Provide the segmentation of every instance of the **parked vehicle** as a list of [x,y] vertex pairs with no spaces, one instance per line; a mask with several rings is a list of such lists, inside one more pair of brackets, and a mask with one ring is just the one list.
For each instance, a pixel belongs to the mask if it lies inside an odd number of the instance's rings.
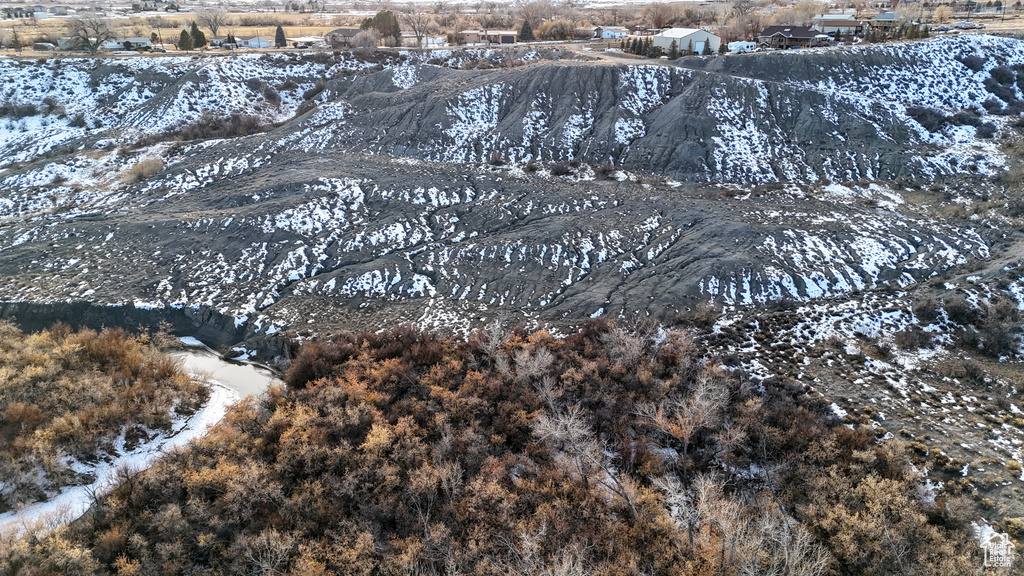
[[745,41],[737,41],[728,43],[728,51],[735,54],[753,52],[757,49],[757,45],[755,42]]

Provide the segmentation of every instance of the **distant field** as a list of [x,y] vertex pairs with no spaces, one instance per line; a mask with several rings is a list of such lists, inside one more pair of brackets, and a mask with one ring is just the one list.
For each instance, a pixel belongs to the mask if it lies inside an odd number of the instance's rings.
[[[323,35],[338,27],[358,26],[364,18],[376,13],[376,6],[367,8],[357,5],[338,14],[302,14],[278,12],[238,12],[230,14],[232,23],[220,29],[217,36],[222,37],[230,33],[237,37],[247,38],[257,36],[272,39],[278,25],[282,26],[287,37],[292,38]],[[159,44],[171,50],[180,30],[187,28],[196,17],[196,13],[174,13],[148,12],[135,15],[116,16],[111,18],[116,32],[123,37],[138,36],[148,37],[156,32]],[[15,29],[25,44],[37,41],[53,41],[67,34],[67,19],[62,16],[39,21],[29,20],[14,20],[0,21],[0,43],[5,43]],[[1016,13],[1001,15],[993,13],[972,14],[969,19],[985,25],[985,29],[972,31],[968,33],[1024,33],[1024,15]],[[605,8],[616,5],[647,3],[616,0],[606,2],[592,2],[581,6],[592,8]],[[967,14],[954,14],[947,25],[968,19]],[[414,0],[404,4],[426,6],[427,0]],[[35,54],[25,48],[24,53]]]
[[[240,13],[231,16],[234,23],[219,29],[217,36],[222,37],[230,33],[238,37],[249,37],[258,36],[273,39],[277,26],[281,24],[287,37],[321,36],[338,27],[359,25],[366,15],[356,14],[315,16],[308,14],[266,13],[261,14]],[[116,33],[124,37],[137,36],[148,37],[155,32],[165,45],[171,46],[181,30],[190,26],[196,15],[188,13],[168,14],[144,13],[137,16],[115,17],[111,19]],[[41,21],[21,20],[11,20],[0,22],[0,32],[9,38],[12,30],[16,30],[25,43],[47,38],[53,40],[67,35],[67,18],[53,18]]]

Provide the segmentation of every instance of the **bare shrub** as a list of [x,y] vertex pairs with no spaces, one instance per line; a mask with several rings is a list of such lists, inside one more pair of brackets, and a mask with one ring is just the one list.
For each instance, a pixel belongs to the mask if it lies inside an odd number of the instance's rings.
[[694,311],[691,322],[694,326],[705,330],[710,329],[718,319],[719,313],[714,303],[710,302],[705,302],[698,305]]
[[613,362],[627,366],[632,366],[637,362],[644,352],[644,342],[639,336],[627,332],[619,328],[615,328],[601,336],[608,351],[609,357]]
[[128,184],[135,184],[159,173],[164,170],[164,164],[162,160],[158,158],[150,158],[139,161],[130,168],[124,178],[124,181]]
[[303,93],[303,100],[309,100],[317,96],[322,93],[326,86],[326,84],[323,79],[317,79],[315,82],[314,87],[308,90]]
[[899,348],[905,350],[913,350],[930,347],[932,343],[932,336],[917,326],[911,326],[904,330],[894,333],[894,339],[895,345]]

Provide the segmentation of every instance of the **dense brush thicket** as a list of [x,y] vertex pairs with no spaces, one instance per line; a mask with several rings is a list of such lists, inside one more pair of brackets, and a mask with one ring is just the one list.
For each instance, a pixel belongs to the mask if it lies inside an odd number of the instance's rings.
[[409,330],[347,336],[303,347],[281,387],[236,407],[210,435],[117,486],[82,521],[47,538],[26,539],[0,558],[0,571],[13,574],[459,574],[503,575],[650,574],[968,574],[980,568],[962,502],[928,496],[897,442],[879,443],[871,429],[853,429],[834,423],[826,405],[799,386],[768,382],[756,386],[708,359],[690,336],[676,332],[658,341],[594,321],[566,339],[544,333],[485,331],[465,342]]
[[0,323],[0,512],[43,497],[49,492],[75,481],[75,474],[68,466],[65,455],[83,461],[92,461],[104,452],[114,452],[114,442],[124,434],[129,444],[157,430],[169,430],[173,414],[191,414],[205,401],[208,394],[204,384],[187,375],[172,359],[158,352],[145,336],[133,337],[118,329],[73,331],[65,324],[34,334],[25,334],[9,323]]

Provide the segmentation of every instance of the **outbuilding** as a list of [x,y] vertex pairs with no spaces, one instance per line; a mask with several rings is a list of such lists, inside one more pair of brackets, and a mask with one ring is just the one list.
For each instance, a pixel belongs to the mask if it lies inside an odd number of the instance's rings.
[[718,53],[721,43],[721,38],[704,30],[688,28],[668,28],[652,36],[653,45],[661,48],[666,52],[670,51],[672,43],[676,42],[676,48],[682,53],[691,48],[693,53],[700,54],[707,52]]

